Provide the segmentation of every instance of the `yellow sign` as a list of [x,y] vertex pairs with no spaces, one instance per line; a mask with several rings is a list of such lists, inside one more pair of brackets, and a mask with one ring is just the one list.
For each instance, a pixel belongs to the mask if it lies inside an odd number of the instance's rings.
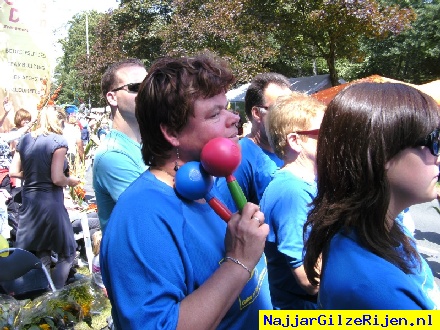
[[50,31],[48,27],[48,6],[53,2],[49,0],[0,0],[0,121],[1,131],[8,131],[13,125],[14,112],[22,107],[35,115],[41,96],[50,90],[50,60],[47,55],[51,47]]
[[387,328],[398,329],[440,329],[440,311],[414,311],[392,310],[353,310],[349,311],[335,310],[318,310],[310,311],[276,310],[270,311],[267,310],[259,312],[259,329],[281,329],[290,328],[294,329],[298,328],[303,329],[339,329],[343,328],[348,329],[364,329],[368,328],[373,329]]

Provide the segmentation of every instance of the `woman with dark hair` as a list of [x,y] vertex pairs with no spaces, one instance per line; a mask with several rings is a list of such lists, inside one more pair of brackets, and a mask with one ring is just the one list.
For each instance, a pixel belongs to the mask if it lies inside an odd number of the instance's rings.
[[417,251],[415,242],[402,224],[396,220],[401,212],[411,205],[430,201],[436,198],[436,185],[439,172],[439,137],[440,115],[439,108],[433,99],[413,87],[402,84],[384,83],[359,83],[350,86],[340,92],[328,106],[321,125],[317,149],[317,193],[304,228],[311,227],[305,249],[304,267],[310,282],[317,285],[319,276],[317,267],[322,257],[322,267],[319,285],[319,307],[325,309],[432,309],[440,307],[440,294],[428,265]]
[[[142,153],[144,161],[149,168],[123,192],[113,210],[102,240],[100,256],[102,277],[112,305],[113,319],[117,329],[258,329],[259,309],[272,309],[269,292],[265,259],[262,255],[269,228],[264,222],[264,216],[256,204],[247,203],[240,214],[233,214],[227,225],[210,207],[204,198],[194,201],[181,197],[174,189],[175,176],[181,166],[190,161],[199,161],[201,152],[206,143],[215,137],[222,137],[238,143],[237,130],[239,116],[227,110],[228,103],[225,93],[235,79],[229,67],[220,59],[206,55],[194,57],[162,58],[152,64],[136,98],[136,114],[142,139]],[[211,193],[218,197],[218,191],[214,188]]]

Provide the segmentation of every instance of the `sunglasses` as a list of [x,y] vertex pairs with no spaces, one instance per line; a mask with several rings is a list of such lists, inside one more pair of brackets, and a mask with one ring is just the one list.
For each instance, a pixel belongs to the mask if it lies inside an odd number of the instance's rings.
[[319,135],[319,133],[320,129],[312,129],[314,130],[310,130],[298,131],[294,132],[295,134],[302,135]]
[[423,146],[428,147],[432,155],[437,157],[439,156],[440,142],[440,129],[435,129],[434,131],[427,135],[425,139],[422,140],[417,143],[417,146]]
[[[111,92],[115,92],[121,90],[126,90],[130,93],[138,93],[139,89],[141,83],[128,83],[112,90],[111,91]],[[124,88],[127,87],[127,89]]]

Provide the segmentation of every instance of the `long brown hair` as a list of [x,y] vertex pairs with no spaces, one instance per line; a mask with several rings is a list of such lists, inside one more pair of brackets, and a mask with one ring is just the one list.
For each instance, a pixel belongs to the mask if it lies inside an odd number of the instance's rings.
[[[362,244],[369,250],[400,268],[407,274],[411,271],[407,260],[419,260],[418,255],[410,241],[399,226],[392,226],[391,230],[386,226],[390,195],[389,185],[386,175],[385,164],[402,150],[412,147],[440,124],[439,108],[431,97],[412,87],[403,84],[385,83],[359,83],[347,87],[336,96],[328,106],[321,125],[317,148],[317,195],[314,201],[305,226],[311,228],[305,247],[306,251],[304,265],[308,278],[312,284],[317,284],[318,274],[315,267],[321,255],[325,264],[325,251],[332,237],[341,230],[355,230]],[[404,257],[398,254],[394,247],[402,244]]]

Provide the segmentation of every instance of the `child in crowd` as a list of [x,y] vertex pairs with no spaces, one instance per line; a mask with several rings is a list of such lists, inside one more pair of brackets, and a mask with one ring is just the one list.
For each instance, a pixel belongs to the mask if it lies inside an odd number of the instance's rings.
[[107,297],[107,293],[104,285],[102,279],[100,265],[99,257],[101,241],[102,237],[102,232],[103,231],[99,230],[92,235],[92,249],[94,256],[92,263],[92,279],[95,284],[99,287],[102,288]]

